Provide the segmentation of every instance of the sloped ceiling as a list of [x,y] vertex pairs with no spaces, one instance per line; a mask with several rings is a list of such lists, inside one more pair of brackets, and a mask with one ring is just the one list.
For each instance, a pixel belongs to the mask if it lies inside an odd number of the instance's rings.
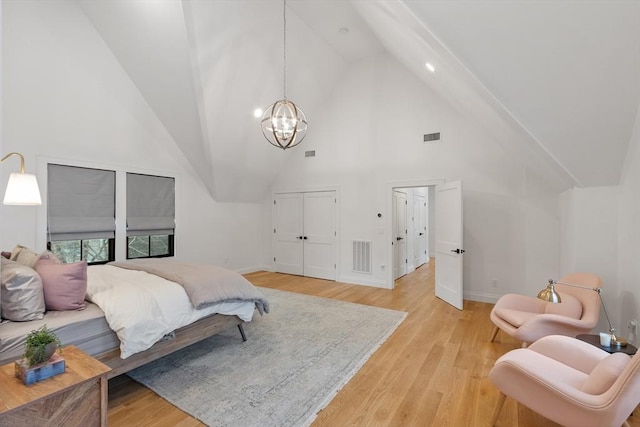
[[[337,79],[354,61],[387,52],[450,100],[464,105],[471,92],[480,101],[475,108],[501,118],[520,137],[518,150],[554,172],[564,186],[617,185],[640,100],[640,2],[632,0],[568,1],[405,1],[366,0],[340,1],[290,0],[287,4],[287,96],[303,106],[308,119],[321,108]],[[252,112],[283,97],[282,2],[278,0],[104,1],[80,0],[80,5],[217,201],[261,202],[282,165],[295,150],[283,152],[267,144]],[[440,77],[436,82],[425,77],[424,62],[433,62]]]

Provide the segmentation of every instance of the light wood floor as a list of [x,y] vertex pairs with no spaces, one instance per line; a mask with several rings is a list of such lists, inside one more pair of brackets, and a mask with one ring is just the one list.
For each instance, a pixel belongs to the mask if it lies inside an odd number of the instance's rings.
[[[488,426],[498,394],[486,376],[496,359],[509,350],[520,347],[520,343],[500,332],[495,343],[488,342],[493,325],[489,319],[492,304],[464,301],[464,311],[459,311],[434,296],[434,261],[397,281],[394,291],[260,271],[245,276],[255,285],[409,312],[407,318],[324,410],[320,412],[313,426]],[[199,422],[126,376],[110,380],[108,421],[110,426],[202,426]],[[546,427],[557,425],[507,398],[497,426]],[[631,427],[640,427],[640,415],[629,418]]]

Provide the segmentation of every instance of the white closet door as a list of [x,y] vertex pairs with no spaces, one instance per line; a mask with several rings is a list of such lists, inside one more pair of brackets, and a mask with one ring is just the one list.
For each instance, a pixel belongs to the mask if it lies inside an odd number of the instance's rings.
[[304,193],[304,232],[303,236],[304,248],[304,276],[332,280],[336,279],[335,258],[336,234],[336,194],[334,190],[324,192],[312,192]]
[[303,275],[304,271],[303,260],[303,197],[302,193],[287,193],[274,195],[273,215],[274,233],[273,243],[274,261],[274,270],[278,272],[299,275]]
[[423,195],[415,194],[414,197],[414,243],[415,267],[417,268],[427,262],[427,208],[426,199]]
[[407,197],[406,193],[400,191],[394,190],[394,213],[393,211],[394,219],[394,280],[405,275],[407,271]]

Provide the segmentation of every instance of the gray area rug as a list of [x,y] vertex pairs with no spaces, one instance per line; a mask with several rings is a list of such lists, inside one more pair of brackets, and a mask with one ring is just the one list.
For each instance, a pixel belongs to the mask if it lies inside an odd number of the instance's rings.
[[130,372],[130,376],[181,409],[211,426],[305,426],[311,424],[317,412],[326,406],[337,393],[407,316],[402,312],[263,288],[259,288],[271,303],[271,313],[261,317],[257,314],[253,321],[245,325],[248,341],[242,342],[239,332],[234,328]]

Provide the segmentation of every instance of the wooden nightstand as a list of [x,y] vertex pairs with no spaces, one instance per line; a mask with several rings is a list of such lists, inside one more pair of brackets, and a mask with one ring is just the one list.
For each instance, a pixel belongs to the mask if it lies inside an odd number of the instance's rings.
[[66,362],[66,372],[28,386],[25,385],[15,376],[14,362],[0,366],[0,426],[106,426],[107,422],[108,387],[107,376],[110,368],[73,346],[67,346],[62,348],[62,355]]

